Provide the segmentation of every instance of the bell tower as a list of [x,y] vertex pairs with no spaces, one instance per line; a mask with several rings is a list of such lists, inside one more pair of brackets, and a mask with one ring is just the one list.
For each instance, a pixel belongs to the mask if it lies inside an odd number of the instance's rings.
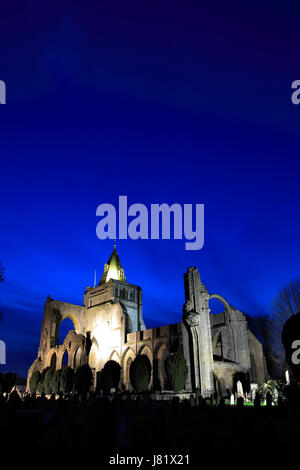
[[87,308],[102,304],[106,302],[119,302],[128,319],[127,323],[126,332],[129,333],[146,329],[143,318],[142,309],[142,289],[138,286],[127,282],[123,268],[118,254],[116,248],[115,244],[113,250],[107,262],[104,266],[104,270],[99,283],[95,288],[87,287],[84,297],[84,304]]

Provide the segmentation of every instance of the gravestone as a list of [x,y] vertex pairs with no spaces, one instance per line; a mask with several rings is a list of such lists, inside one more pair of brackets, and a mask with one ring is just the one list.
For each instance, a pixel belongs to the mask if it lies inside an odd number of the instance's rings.
[[273,397],[274,404],[277,404],[278,402],[278,398],[279,394],[277,389],[275,387],[272,399]]
[[286,384],[289,385],[290,383],[289,371],[287,370],[286,369],[285,374]]
[[254,402],[256,394],[258,390],[258,384],[254,383],[251,383],[250,388],[250,390],[252,402]]
[[238,380],[237,383],[237,398],[244,398],[244,395],[243,388],[242,384],[240,380]]

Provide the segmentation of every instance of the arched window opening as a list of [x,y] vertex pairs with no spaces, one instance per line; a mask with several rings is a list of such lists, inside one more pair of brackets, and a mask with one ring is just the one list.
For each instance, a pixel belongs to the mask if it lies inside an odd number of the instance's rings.
[[56,355],[54,352],[51,358],[50,365],[51,369],[55,370],[56,368],[56,359],[57,361]]
[[218,299],[213,298],[209,300],[209,306],[211,315],[212,314],[218,314],[223,313],[225,308],[224,309],[224,304]]
[[98,370],[98,365],[99,361],[98,356],[99,356],[97,344],[93,343],[90,351],[89,356],[88,362],[91,368]]
[[82,348],[79,347],[76,351],[74,357],[74,368],[76,368],[80,366],[81,364]]
[[74,324],[71,319],[67,318],[65,318],[62,322],[59,327],[58,338],[58,345],[63,344],[64,341],[66,337],[70,330],[75,330],[75,328]]
[[215,343],[214,346],[213,350],[213,354],[215,359],[219,360],[223,359],[223,352],[222,337],[221,333],[219,333]]
[[68,354],[67,350],[66,350],[63,355],[62,360],[62,368],[67,367],[68,365]]

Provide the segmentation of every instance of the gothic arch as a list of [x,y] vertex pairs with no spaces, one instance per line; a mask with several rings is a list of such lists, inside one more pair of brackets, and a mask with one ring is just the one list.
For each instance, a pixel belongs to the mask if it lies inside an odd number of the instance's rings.
[[221,334],[221,330],[218,330],[214,336],[212,340],[212,345],[213,349],[214,349],[217,343],[220,338]]
[[63,360],[66,353],[68,357],[67,365],[74,368],[74,363],[75,357],[79,349],[81,349],[80,354],[80,365],[85,363],[85,354],[86,348],[85,350],[86,345],[84,336],[80,334],[76,334],[72,329],[67,335],[62,345],[59,345],[51,349],[56,351],[57,355],[56,368],[60,370],[63,366]]
[[146,355],[149,359],[152,367],[153,363],[153,355],[151,350],[149,346],[145,345],[142,345],[139,350],[138,353],[138,355],[142,355],[142,354]]
[[45,368],[50,366],[53,365],[53,357],[55,357],[55,369],[57,366],[57,348],[51,348],[48,353],[46,357],[45,366]]
[[125,351],[123,355],[122,364],[123,380],[123,384],[124,384],[126,389],[129,390],[131,389],[130,377],[129,372],[131,363],[135,358],[136,357],[134,352],[129,346]]
[[93,369],[99,370],[99,348],[97,340],[94,338],[93,337],[91,348],[89,353],[88,362],[89,366]]
[[70,312],[67,313],[62,315],[61,320],[59,324],[60,325],[66,319],[67,319],[71,320],[74,326],[74,329],[76,333],[79,333],[80,329],[80,321],[74,313]]
[[209,296],[209,300],[213,299],[217,299],[218,300],[222,303],[223,303],[224,306],[227,311],[230,311],[230,306],[228,302],[227,302],[225,298],[218,294],[210,294]]
[[220,359],[223,358],[223,352],[222,335],[222,331],[218,331],[213,339],[212,344],[213,356],[215,356]]
[[70,354],[67,348],[61,348],[60,361],[60,365],[59,369],[61,369],[64,367],[64,361],[66,357],[67,359],[66,363],[65,365],[70,366]]
[[75,314],[70,313],[64,314],[62,315],[58,310],[56,313],[56,321],[54,325],[53,325],[55,329],[55,344],[58,345],[59,339],[59,331],[62,324],[64,320],[69,319],[72,323],[74,328],[69,330],[63,342],[64,343],[66,339],[70,332],[74,331],[76,335],[80,330],[80,323]]
[[145,345],[142,345],[139,350],[138,353],[138,355],[143,355],[147,356],[150,362],[151,368],[151,375],[149,385],[149,387],[147,388],[151,389],[153,385],[153,354],[149,346]]
[[110,356],[110,360],[112,360],[116,362],[121,365],[121,362],[120,357],[118,352],[114,350],[111,354]]
[[169,354],[169,350],[166,344],[162,342],[157,345],[157,346],[155,350],[154,357],[153,372],[153,376],[154,388],[159,388],[163,390],[167,384],[168,380],[167,381],[167,376],[165,371],[164,362],[166,358]]
[[83,350],[81,346],[80,346],[78,347],[77,347],[74,353],[73,360],[73,367],[74,369],[82,365]]
[[224,312],[225,310],[224,319],[225,323],[228,323],[228,319],[232,318],[231,317],[231,309],[230,305],[226,300],[225,298],[218,294],[213,294],[209,295],[209,300],[214,299],[216,299],[220,301],[224,306]]
[[234,335],[231,324],[222,326],[215,331],[213,329],[212,348],[214,360],[224,360],[228,361],[235,362],[235,350]]

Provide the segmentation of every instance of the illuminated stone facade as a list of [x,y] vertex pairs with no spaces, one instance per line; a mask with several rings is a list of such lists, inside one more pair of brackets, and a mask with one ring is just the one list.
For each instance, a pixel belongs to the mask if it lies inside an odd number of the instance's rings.
[[[131,390],[129,375],[130,364],[138,354],[148,355],[152,368],[152,373],[149,388],[153,390],[162,390],[168,388],[168,383],[163,362],[170,352],[180,351],[185,355],[189,370],[185,391],[194,391],[199,388],[203,396],[210,396],[217,388],[224,396],[232,390],[233,375],[237,372],[249,373],[253,383],[265,380],[266,374],[265,363],[261,345],[248,328],[245,316],[239,311],[235,309],[220,295],[210,295],[201,281],[197,268],[189,268],[184,276],[185,294],[182,322],[150,329],[146,329],[143,319],[142,308],[142,288],[127,282],[115,246],[112,254],[105,266],[99,285],[93,288],[88,287],[85,292],[82,307],[48,298],[45,305],[38,356],[29,369],[27,387],[32,373],[36,370],[40,371],[51,365],[57,369],[62,368],[64,355],[68,355],[68,365],[74,368],[82,364],[88,363],[94,372],[95,382],[97,374],[108,360],[113,359],[121,365],[122,370],[120,387]],[[58,344],[58,334],[60,325],[65,318],[71,319],[75,329],[70,331],[62,344]],[[224,313],[217,315],[211,315],[209,307],[209,300],[217,297],[224,305]]]

